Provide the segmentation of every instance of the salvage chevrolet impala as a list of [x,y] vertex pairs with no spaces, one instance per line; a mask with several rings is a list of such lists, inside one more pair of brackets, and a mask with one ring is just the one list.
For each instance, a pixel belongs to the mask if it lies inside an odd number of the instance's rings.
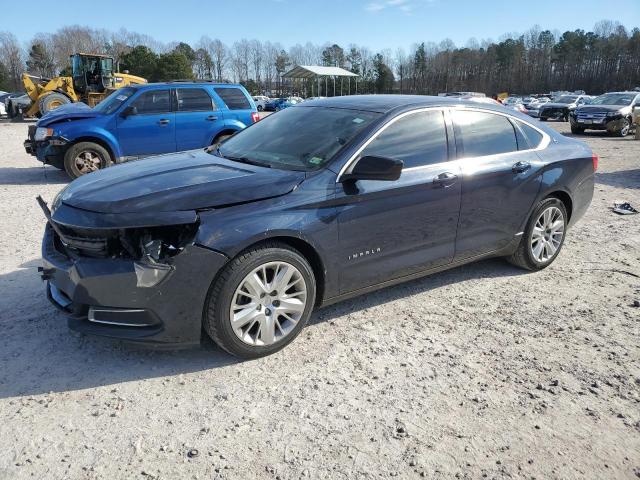
[[597,157],[580,141],[563,136],[509,109],[452,98],[384,95],[333,98],[302,103],[263,119],[216,147],[160,156],[120,165],[83,176],[62,190],[49,207],[39,199],[48,220],[44,235],[42,276],[47,282],[47,294],[54,305],[70,314],[69,327],[83,332],[160,345],[198,344],[203,330],[222,348],[245,359],[271,354],[291,342],[302,329],[314,308],[486,257],[504,256],[516,266],[535,271],[550,266],[561,250],[568,228],[584,214],[592,199]]

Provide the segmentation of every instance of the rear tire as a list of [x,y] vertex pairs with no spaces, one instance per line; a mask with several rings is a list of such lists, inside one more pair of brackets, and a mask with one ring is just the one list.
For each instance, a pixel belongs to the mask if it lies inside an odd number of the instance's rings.
[[[308,320],[315,304],[316,284],[313,272],[309,264],[301,254],[287,245],[277,242],[270,242],[255,247],[241,254],[227,264],[211,286],[205,304],[203,323],[205,331],[216,344],[232,355],[246,359],[258,358],[277,352],[293,341],[300,332]],[[284,271],[291,266],[297,279],[295,284],[288,278],[282,281],[289,286],[277,291],[276,270],[271,271],[271,278],[263,283],[259,282],[255,285],[268,285],[267,291],[273,289],[270,293],[249,292],[254,289],[245,287],[245,282],[261,272],[263,268],[274,269],[273,265],[283,265]],[[295,285],[302,286],[304,293],[295,293],[305,300],[296,303],[298,314],[290,314],[299,318],[294,322],[290,322],[282,312],[281,307],[286,312],[285,302],[290,302],[294,297],[291,292]],[[267,333],[268,326],[273,325],[271,338],[268,333],[263,334],[263,327]],[[239,320],[232,326],[232,310]],[[241,291],[256,294],[242,297]],[[290,300],[279,300],[283,294]],[[239,307],[239,298],[245,298]],[[274,302],[269,306],[264,302]]]
[[541,201],[534,210],[529,220],[516,250],[507,260],[514,265],[527,270],[534,271],[544,269],[552,263],[561,251],[567,231],[567,212],[564,203],[555,197],[550,197]]
[[64,168],[67,174],[73,179],[94,171],[105,168],[111,164],[112,160],[108,151],[99,144],[91,142],[81,142],[71,146],[66,152],[64,158]]
[[40,97],[38,100],[38,105],[40,113],[44,115],[57,108],[61,106],[72,102],[67,96],[60,93],[54,92]]

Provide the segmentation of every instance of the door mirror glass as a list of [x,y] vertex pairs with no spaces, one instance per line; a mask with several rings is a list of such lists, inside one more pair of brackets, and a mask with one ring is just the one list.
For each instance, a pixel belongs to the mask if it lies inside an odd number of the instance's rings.
[[129,106],[125,107],[121,114],[121,116],[125,118],[132,115],[137,115],[138,113],[137,108],[134,106]]
[[359,159],[350,172],[342,175],[341,180],[344,181],[351,180],[355,181],[360,180],[370,180],[393,181],[399,179],[403,166],[403,161],[386,157],[374,156],[364,156]]

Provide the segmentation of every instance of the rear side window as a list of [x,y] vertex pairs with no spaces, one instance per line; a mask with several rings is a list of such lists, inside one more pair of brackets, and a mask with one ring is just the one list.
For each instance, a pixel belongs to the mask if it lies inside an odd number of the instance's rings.
[[471,157],[492,155],[517,151],[518,147],[515,130],[508,118],[504,116],[485,112],[453,110],[453,117],[458,137],[462,144],[464,157]]
[[142,93],[137,99],[133,101],[132,106],[136,108],[138,114],[143,114],[166,113],[171,111],[170,90],[150,90]]
[[362,156],[370,155],[386,157],[403,160],[405,168],[416,167],[448,161],[447,139],[443,115],[442,111],[424,111],[410,114],[398,119],[378,135],[362,152]]
[[538,147],[542,141],[543,137],[542,133],[530,126],[522,122],[516,120],[517,125],[519,126],[522,133],[526,138],[528,144],[523,142],[518,137],[518,145],[520,150],[525,150],[531,148],[533,149]]
[[213,109],[212,100],[210,96],[204,89],[198,88],[179,88],[176,90],[177,98],[177,111],[209,111]]
[[216,88],[215,91],[221,98],[230,110],[242,110],[251,108],[249,101],[245,95],[240,89],[236,88]]

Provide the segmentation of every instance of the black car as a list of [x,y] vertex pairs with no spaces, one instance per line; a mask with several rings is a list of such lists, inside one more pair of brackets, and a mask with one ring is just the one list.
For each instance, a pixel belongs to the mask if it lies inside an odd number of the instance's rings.
[[582,134],[586,129],[599,130],[606,130],[609,134],[622,137],[626,137],[629,133],[633,123],[632,116],[633,108],[640,103],[640,93],[636,92],[614,92],[601,95],[592,100],[589,104],[578,108],[570,114],[570,118],[571,132],[575,134]]
[[43,242],[43,276],[52,303],[70,314],[69,327],[84,332],[159,345],[199,344],[203,328],[215,342],[236,356],[251,358],[273,353],[291,342],[305,324],[314,308],[486,257],[503,256],[522,268],[538,271],[552,263],[561,250],[568,228],[583,216],[592,198],[597,159],[585,144],[531,122],[531,118],[500,107],[452,98],[378,95],[333,98],[306,102],[278,112],[243,130],[219,146],[156,157],[120,165],[80,177],[60,192],[49,208],[39,199],[48,219]]
[[542,121],[546,121],[550,119],[568,121],[569,119],[569,114],[578,107],[589,102],[590,97],[586,95],[563,95],[558,98],[550,102],[544,104],[539,107],[539,119]]

